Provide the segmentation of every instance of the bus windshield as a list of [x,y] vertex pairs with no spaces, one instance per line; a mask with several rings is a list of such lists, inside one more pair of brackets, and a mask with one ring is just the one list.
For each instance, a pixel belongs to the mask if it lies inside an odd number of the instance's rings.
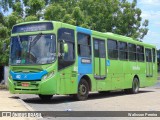
[[11,45],[10,64],[12,65],[16,65],[33,64],[45,64],[54,62],[56,55],[56,44],[55,35],[49,34],[44,35],[40,34],[36,34],[38,35],[31,35],[17,36],[11,37]]

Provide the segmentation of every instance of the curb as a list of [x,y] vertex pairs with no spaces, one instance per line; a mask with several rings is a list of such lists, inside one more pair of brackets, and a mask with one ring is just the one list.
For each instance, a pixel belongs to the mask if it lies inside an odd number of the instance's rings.
[[[24,107],[30,111],[33,111],[31,112],[36,111],[34,109],[27,104],[19,97],[18,98],[20,99],[17,99]],[[37,117],[39,118],[34,118],[38,120],[40,119],[43,119],[43,117]]]
[[30,111],[35,111],[33,108],[26,104],[23,100],[18,97],[20,99],[18,99],[20,103],[22,103],[24,106],[26,108]]

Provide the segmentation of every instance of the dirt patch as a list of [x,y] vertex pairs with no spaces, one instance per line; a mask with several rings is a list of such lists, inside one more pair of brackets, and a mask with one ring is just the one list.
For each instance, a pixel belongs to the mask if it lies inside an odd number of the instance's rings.
[[0,89],[6,89],[7,90],[8,89],[6,85],[1,85],[0,83]]

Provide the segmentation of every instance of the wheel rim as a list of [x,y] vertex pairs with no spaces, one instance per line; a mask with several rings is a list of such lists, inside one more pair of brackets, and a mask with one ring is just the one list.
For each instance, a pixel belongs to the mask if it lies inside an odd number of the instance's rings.
[[134,85],[134,91],[137,93],[139,89],[139,84],[137,80],[136,79],[133,85]]
[[86,86],[83,84],[81,84],[79,90],[80,95],[82,96],[86,94],[87,90]]

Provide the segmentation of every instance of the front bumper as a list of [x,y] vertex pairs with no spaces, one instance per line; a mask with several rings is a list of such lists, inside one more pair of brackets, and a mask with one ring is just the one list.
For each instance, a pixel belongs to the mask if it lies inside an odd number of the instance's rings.
[[[56,79],[55,79],[52,77],[46,80],[40,81],[29,80],[23,81],[18,80],[17,82],[17,80],[15,81],[9,78],[8,77],[9,87],[9,91],[14,94],[41,94],[48,95],[52,95],[57,93],[57,90]],[[22,82],[26,82],[30,85],[27,87],[22,86]]]

